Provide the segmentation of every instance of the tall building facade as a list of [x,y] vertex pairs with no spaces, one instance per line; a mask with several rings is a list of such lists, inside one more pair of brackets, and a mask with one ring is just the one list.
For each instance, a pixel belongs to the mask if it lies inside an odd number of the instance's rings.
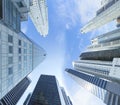
[[[26,36],[25,34],[21,32],[21,21],[23,21],[27,20],[27,14],[29,11],[30,10],[29,5],[30,1],[28,0],[18,0],[20,1],[12,0],[0,0],[0,41],[0,82],[0,99],[2,98],[16,86],[22,80],[40,63],[45,59],[46,55],[46,53],[44,49],[39,46],[33,41]],[[37,61],[36,59],[37,57]]]
[[80,54],[80,60],[72,62],[75,69],[80,70],[84,72],[90,73],[99,77],[105,78],[116,82],[119,82],[120,78],[120,71],[119,73],[120,65],[120,55],[119,51],[120,43],[120,34],[119,36],[120,29],[116,29],[116,30],[106,33],[95,38],[91,40],[92,44],[93,45],[88,46],[87,50]]
[[[120,29],[116,29],[116,30],[109,32],[92,39],[91,42],[92,43],[91,45],[87,47],[86,51],[82,52],[79,57],[79,60],[73,62],[73,66],[75,70],[67,70],[77,82],[86,89],[95,95],[99,98],[103,100],[107,105],[119,105],[120,101],[120,90],[119,92],[120,84],[120,52],[119,54],[120,48],[120,34],[119,36]],[[117,90],[118,91],[113,91],[113,90]]]
[[76,70],[70,69],[66,69],[66,72],[79,84],[88,91],[96,96],[100,99],[105,103],[108,105],[119,105],[120,101],[120,84],[112,82],[113,81],[109,81],[102,78],[100,78],[90,74]]
[[24,92],[29,85],[30,83],[30,81],[27,77],[25,78],[16,85],[18,86],[16,86],[9,92],[0,100],[0,105],[16,105],[18,101],[21,97]]
[[65,101],[65,105],[73,105],[71,99],[70,101],[69,95],[68,97],[63,87],[61,87],[61,91],[64,99]]
[[56,76],[45,75],[41,75],[33,92],[29,101],[26,105],[67,105],[69,104],[65,104],[65,103],[60,87],[58,82],[56,78],[54,77]]
[[47,36],[48,32],[48,10],[46,2],[46,0],[33,0],[32,5],[30,7],[30,13],[29,14],[31,18],[33,23],[37,30],[43,37]]
[[106,25],[105,24],[118,18],[119,20],[120,13],[119,15],[120,7],[120,0],[102,0],[101,3],[101,8],[96,12],[96,16],[85,25],[81,30],[82,33],[86,33],[94,29],[101,27],[102,25]]

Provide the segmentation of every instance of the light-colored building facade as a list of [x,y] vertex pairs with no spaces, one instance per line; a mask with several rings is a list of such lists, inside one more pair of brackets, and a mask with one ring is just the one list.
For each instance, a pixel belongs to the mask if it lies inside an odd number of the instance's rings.
[[[29,10],[29,0],[0,0],[0,12],[1,10],[0,17],[0,59],[0,99],[4,96],[13,88],[34,69],[37,65],[43,61],[46,56],[46,53],[44,49],[39,46],[31,40],[23,33],[21,31],[20,25],[22,21],[27,19],[27,17],[23,19],[23,17],[22,17],[25,11],[28,12]],[[35,58],[39,58],[38,59],[36,62]],[[36,54],[37,51],[38,53],[39,54]],[[35,51],[36,51],[35,54],[34,51]],[[40,51],[42,53],[39,53]],[[18,8],[19,7],[21,8]]]
[[48,10],[46,2],[46,0],[33,0],[32,5],[30,7],[30,13],[29,14],[33,23],[37,30],[40,34],[41,35],[44,37],[47,36],[48,32]]
[[95,17],[86,24],[81,30],[82,33],[86,33],[90,31],[100,27],[106,24],[107,23],[112,21],[118,18],[120,15],[119,10],[120,12],[120,0],[102,0],[101,5],[102,3],[102,7],[96,12],[96,17]]
[[[73,62],[73,66],[76,71],[72,70],[68,70],[72,78],[76,81],[82,86],[90,92],[97,96],[97,97],[101,99],[108,105],[119,105],[120,101],[120,90],[119,92],[120,84],[120,40],[120,34],[119,36],[120,29],[115,29],[117,30],[112,31],[96,37],[91,40],[91,45],[87,47],[86,51],[82,52],[80,56],[79,55],[79,60]],[[117,92],[115,91],[112,90],[117,90]]]
[[95,38],[91,40],[92,44],[89,46],[88,46],[87,50],[83,52],[80,56],[80,60],[73,62],[74,68],[83,71],[90,73],[94,74],[92,75],[97,75],[97,76],[109,79],[113,81],[119,82],[120,78],[120,70],[119,72],[120,66],[120,54],[119,52],[120,48],[119,50],[120,44],[120,34],[119,36],[120,29],[116,29],[116,30],[106,33]]

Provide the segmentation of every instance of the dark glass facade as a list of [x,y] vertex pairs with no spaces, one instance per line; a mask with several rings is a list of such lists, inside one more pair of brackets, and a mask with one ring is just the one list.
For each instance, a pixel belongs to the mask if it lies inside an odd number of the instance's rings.
[[2,0],[0,0],[0,19],[4,18],[3,17],[3,13],[2,4]]
[[27,77],[25,78],[18,84],[9,92],[0,100],[0,105],[16,105],[18,101],[21,97],[24,92],[29,85],[30,83],[30,81]]
[[104,80],[97,77],[85,74],[81,72],[76,71],[71,69],[66,69],[66,71],[80,78],[84,79],[84,80],[89,82],[101,88],[105,89],[106,87],[107,81]]
[[120,49],[118,48],[114,49],[108,50],[97,51],[89,52],[85,52],[80,55],[82,61],[83,60],[100,60],[107,61],[111,61],[114,59],[112,58],[117,58],[118,57],[119,59],[120,55]]
[[29,102],[28,105],[62,105],[61,103],[59,94],[56,80],[55,76],[41,75],[38,81],[33,93]]

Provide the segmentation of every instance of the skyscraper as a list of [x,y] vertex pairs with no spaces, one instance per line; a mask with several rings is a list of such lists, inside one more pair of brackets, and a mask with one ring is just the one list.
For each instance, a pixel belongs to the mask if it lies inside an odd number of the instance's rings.
[[30,83],[30,81],[27,77],[25,78],[21,81],[9,92],[0,100],[0,105],[16,105],[16,104],[21,97],[24,92],[29,85]]
[[58,82],[56,78],[54,77],[56,76],[45,75],[41,75],[33,92],[29,102],[25,105],[69,105],[67,104],[66,104],[64,98],[63,99],[63,95],[62,93]]
[[[18,0],[20,1],[14,0],[0,0],[0,59],[0,99],[4,97],[8,92],[12,91],[13,88],[17,86],[18,83],[22,80],[30,73],[31,73],[34,68],[45,59],[46,55],[46,53],[44,49],[38,45],[33,41],[27,37],[24,33],[21,32],[21,28],[20,27],[21,21],[27,20],[27,16],[29,11],[30,1],[28,0]],[[13,98],[12,95],[11,98]]]
[[73,65],[75,69],[80,70],[84,72],[90,73],[99,77],[105,78],[116,82],[119,82],[120,78],[120,72],[119,74],[120,64],[120,55],[119,51],[120,43],[120,34],[119,36],[120,29],[116,29],[116,30],[109,32],[105,34],[99,36],[91,40],[92,44],[93,45],[88,46],[87,50],[80,54],[80,60],[73,62]]
[[62,94],[65,101],[65,104],[68,105],[73,105],[71,99],[70,101],[69,95],[68,97],[63,87],[61,87]]
[[66,69],[66,73],[67,71],[69,75],[79,84],[88,91],[90,92],[102,100],[104,100],[102,101],[108,105],[119,105],[120,101],[120,84],[112,82],[113,81],[109,81],[102,78],[99,78],[93,75],[79,71],[78,70]]
[[105,24],[118,18],[119,18],[120,14],[119,16],[120,6],[120,0],[102,0],[101,2],[102,6],[96,13],[96,17],[95,17],[84,26],[81,30],[82,33],[86,33],[87,32],[100,27],[100,26],[105,25]]
[[116,30],[109,32],[92,39],[92,45],[88,46],[87,50],[81,53],[80,58],[81,59],[73,62],[73,66],[75,70],[68,69],[67,72],[82,86],[95,95],[101,99],[108,105],[119,105],[120,101],[120,90],[119,92],[120,84],[120,55],[119,51],[120,43],[120,34],[119,36],[120,29],[116,29]]
[[32,20],[32,21],[35,26],[37,30],[43,37],[47,36],[48,32],[48,10],[46,2],[46,0],[33,0],[32,3],[32,5],[30,7],[30,16]]

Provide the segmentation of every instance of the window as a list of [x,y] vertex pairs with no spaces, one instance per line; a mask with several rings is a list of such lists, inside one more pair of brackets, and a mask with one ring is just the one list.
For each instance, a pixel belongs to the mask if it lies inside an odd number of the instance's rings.
[[8,57],[8,64],[12,64],[13,62],[13,57]]
[[9,43],[13,43],[13,36],[12,35],[8,35],[8,41]]
[[19,40],[18,43],[19,46],[21,46],[21,40]]
[[8,75],[14,74],[13,73],[13,67],[9,67],[8,70]]
[[17,4],[20,8],[23,7],[25,6],[21,3],[23,2],[17,2]]
[[19,48],[18,51],[19,54],[21,54],[21,48]]
[[9,53],[13,53],[13,46],[9,46]]
[[2,6],[2,0],[0,0],[0,19],[4,18],[3,17],[3,13]]

